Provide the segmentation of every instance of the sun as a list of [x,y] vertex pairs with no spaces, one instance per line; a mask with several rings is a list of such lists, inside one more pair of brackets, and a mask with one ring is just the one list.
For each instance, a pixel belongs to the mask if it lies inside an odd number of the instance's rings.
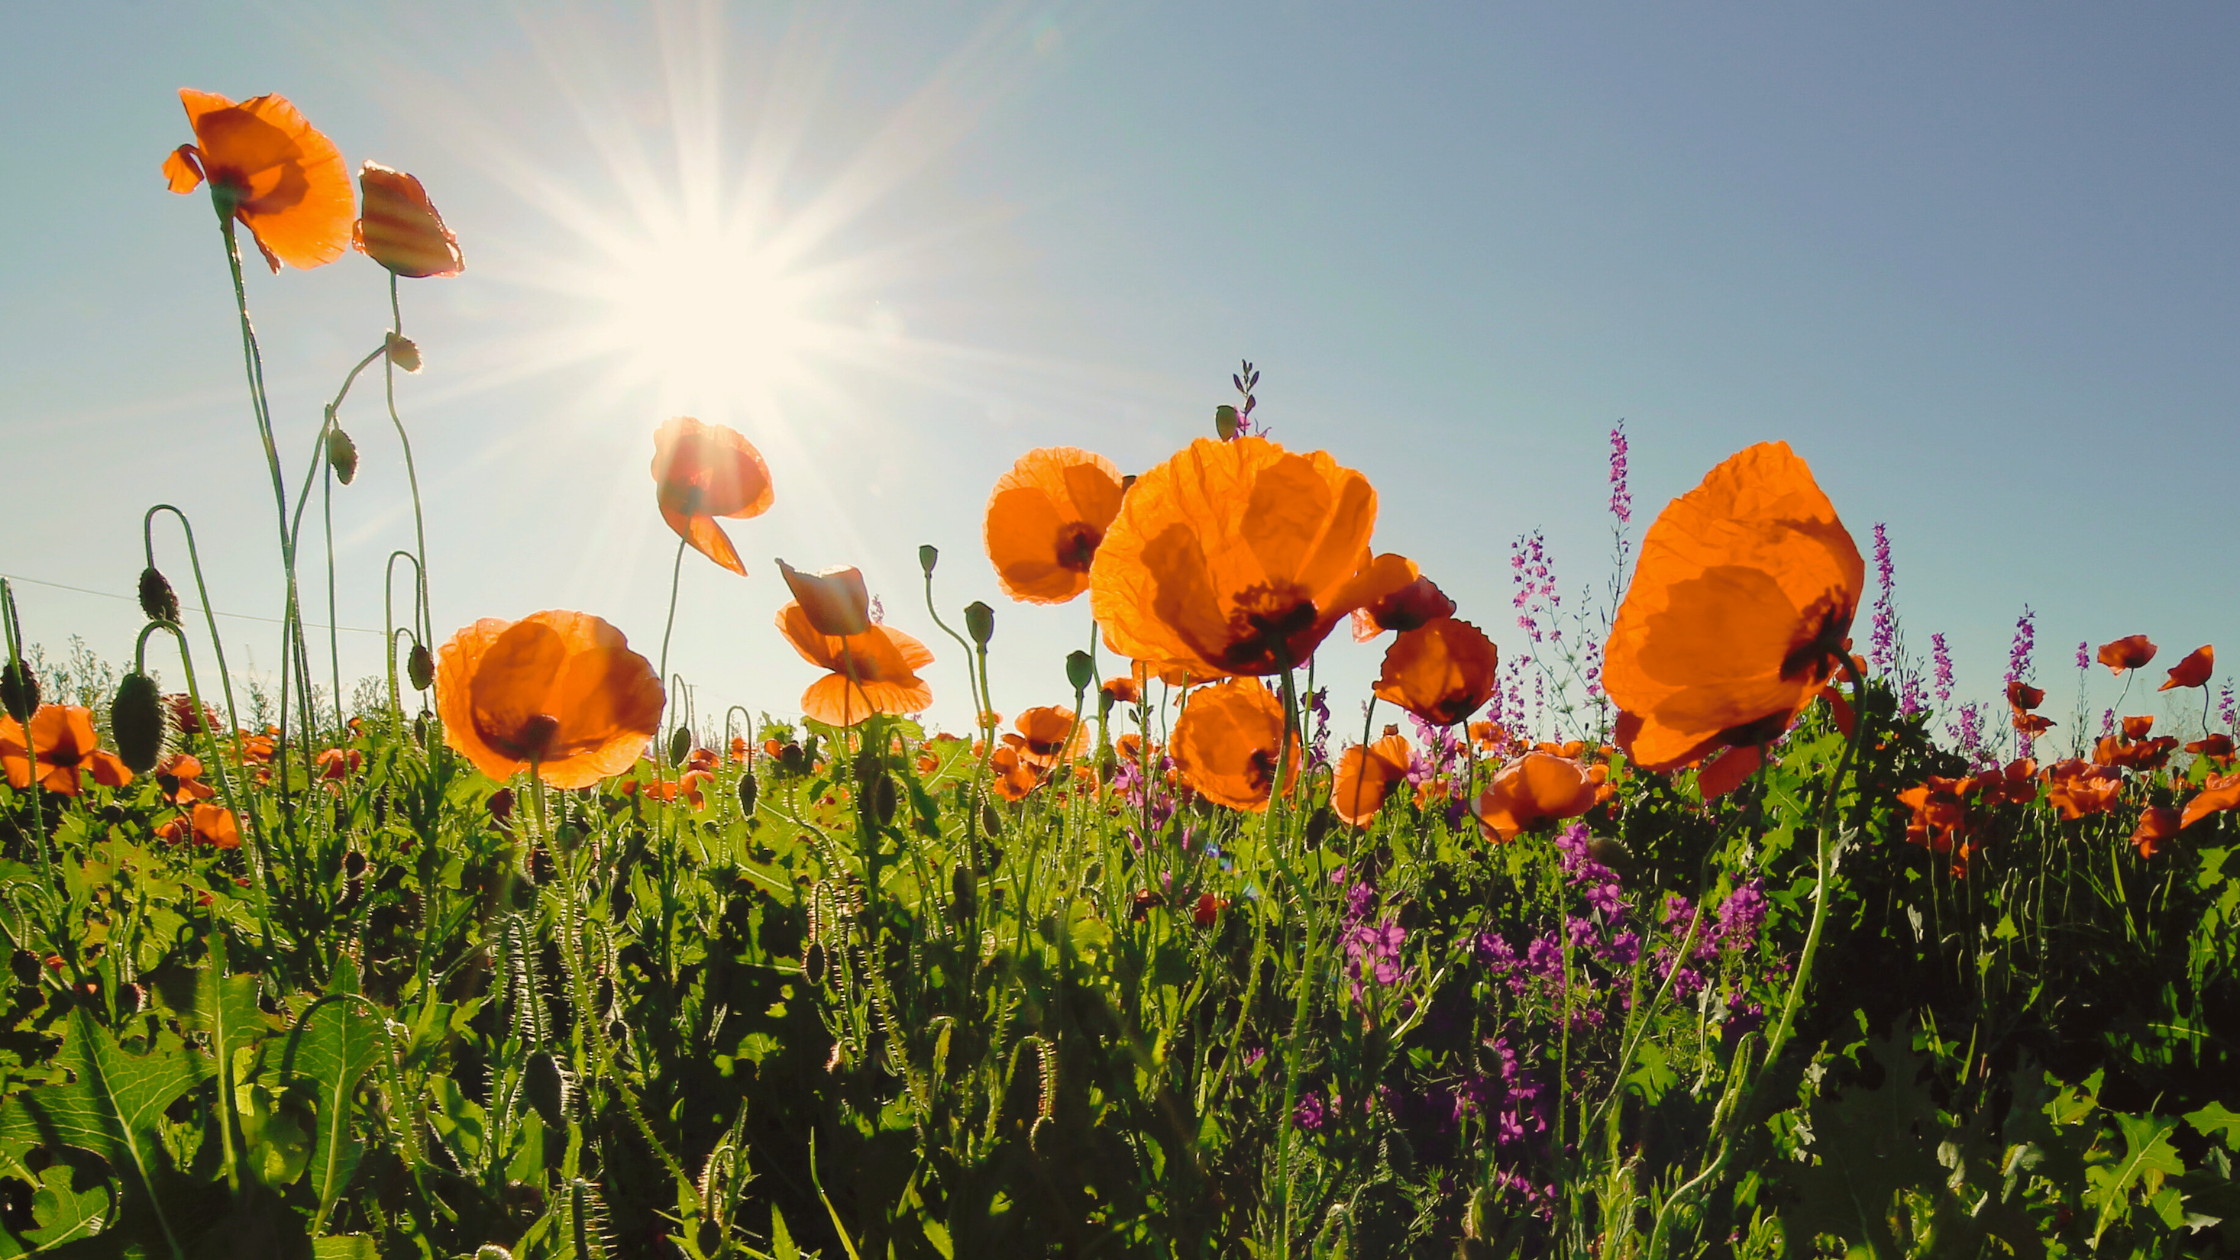
[[762,236],[739,224],[679,223],[611,242],[592,295],[598,307],[598,344],[619,356],[623,376],[652,390],[669,410],[717,414],[761,409],[810,370],[809,359],[818,342],[811,284],[788,269]]

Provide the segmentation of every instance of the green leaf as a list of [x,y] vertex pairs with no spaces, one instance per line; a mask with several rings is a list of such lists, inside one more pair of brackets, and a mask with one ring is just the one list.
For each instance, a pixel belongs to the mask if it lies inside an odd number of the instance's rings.
[[61,1143],[101,1157],[119,1177],[126,1217],[151,1217],[173,1253],[178,1251],[177,1237],[154,1194],[153,1178],[164,1160],[156,1129],[164,1110],[203,1080],[203,1064],[182,1046],[172,1045],[141,1054],[128,1053],[81,1009],[73,1009],[63,1028],[63,1039],[53,1061],[71,1079],[28,1090],[0,1106],[0,1142]]
[[2212,1101],[2206,1107],[2183,1115],[2186,1122],[2205,1136],[2219,1136],[2227,1148],[2240,1152],[2240,1114],[2227,1109],[2221,1102]]
[[287,1186],[302,1176],[309,1159],[314,1122],[300,1096],[276,1094],[261,1081],[237,1087],[235,1093],[244,1139],[245,1162],[250,1174],[263,1184],[276,1188]]
[[107,1183],[98,1183],[83,1193],[73,1188],[74,1169],[58,1162],[41,1173],[39,1189],[33,1197],[32,1212],[38,1223],[36,1228],[25,1231],[25,1238],[44,1250],[100,1233],[108,1221],[113,1206]]
[[312,1254],[315,1260],[378,1260],[379,1254],[373,1236],[364,1234],[351,1234],[319,1237],[312,1241]]
[[2086,1169],[2085,1205],[2098,1211],[2093,1238],[2094,1246],[2118,1218],[2129,1216],[2129,1195],[2136,1186],[2150,1199],[2161,1190],[2164,1177],[2184,1174],[2184,1163],[2166,1138],[2180,1123],[2173,1118],[2115,1113],[2114,1118],[2126,1146],[2120,1158],[2103,1155]]
[[789,1231],[779,1207],[773,1202],[771,1210],[771,1221],[772,1233],[771,1252],[775,1260],[799,1260],[800,1253]]
[[319,1202],[310,1227],[316,1234],[349,1182],[364,1149],[352,1127],[352,1101],[361,1078],[379,1061],[383,1024],[364,1009],[364,1001],[353,994],[357,983],[354,966],[345,959],[334,980],[333,991],[317,1003],[290,1039],[287,1069],[292,1074],[308,1080],[315,1090],[317,1121],[308,1156],[309,1184]]

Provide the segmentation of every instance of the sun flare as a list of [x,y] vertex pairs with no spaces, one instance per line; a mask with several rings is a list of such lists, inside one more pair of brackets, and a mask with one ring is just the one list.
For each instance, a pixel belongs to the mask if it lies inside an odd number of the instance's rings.
[[709,226],[650,234],[617,251],[598,289],[604,344],[622,357],[627,375],[654,388],[671,409],[715,411],[731,408],[753,409],[803,374],[814,339],[807,284],[792,275],[747,231]]

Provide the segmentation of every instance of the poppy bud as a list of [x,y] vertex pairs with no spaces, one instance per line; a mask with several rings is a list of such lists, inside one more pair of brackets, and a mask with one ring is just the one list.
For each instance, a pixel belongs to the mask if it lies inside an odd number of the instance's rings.
[[486,800],[486,807],[494,823],[502,827],[508,823],[515,806],[515,794],[511,788],[499,788]]
[[959,863],[953,872],[951,893],[956,915],[960,922],[969,922],[975,916],[976,884],[971,869],[963,863]]
[[569,1092],[567,1079],[556,1059],[550,1052],[540,1050],[530,1055],[524,1066],[523,1088],[529,1102],[549,1130],[566,1131],[566,1111]]
[[1067,675],[1079,698],[1097,681],[1094,662],[1087,652],[1080,650],[1073,650],[1066,659]]
[[27,722],[40,706],[41,694],[37,678],[22,660],[12,660],[4,667],[0,667],[0,707],[20,722]]
[[146,773],[154,767],[159,759],[165,732],[164,710],[159,690],[153,679],[141,673],[129,673],[121,681],[112,704],[111,715],[112,734],[121,760],[135,773]]
[[994,610],[984,602],[976,601],[964,609],[968,634],[977,646],[984,648],[992,638],[994,627]]
[[388,334],[385,343],[385,352],[390,363],[409,374],[417,374],[422,368],[422,358],[416,343],[401,335],[393,332]]
[[463,271],[463,260],[453,233],[447,228],[417,177],[370,161],[363,165],[359,177],[364,212],[352,231],[357,249],[401,278],[453,277]]
[[893,778],[882,772],[874,781],[869,795],[875,814],[882,825],[891,823],[899,804],[899,791]]
[[926,544],[920,546],[918,553],[922,571],[925,576],[930,578],[934,572],[938,559],[938,549],[932,545]]
[[174,590],[166,578],[153,566],[144,569],[139,579],[139,601],[145,615],[153,622],[177,623],[180,618],[180,605]]
[[424,691],[433,685],[435,670],[433,655],[424,645],[416,643],[408,654],[407,667],[409,681],[415,690]]
[[758,798],[758,783],[755,774],[750,770],[742,774],[737,785],[737,796],[743,814],[752,817],[755,811]]
[[1226,441],[1233,439],[1237,434],[1239,427],[1239,413],[1234,406],[1225,404],[1217,406],[1215,414],[1215,430],[1220,439]]
[[836,567],[816,573],[802,572],[779,558],[778,564],[791,592],[815,630],[821,634],[843,637],[866,633],[873,623],[870,613],[870,600],[861,571],[851,566]]
[[804,974],[812,984],[822,985],[826,970],[826,957],[823,945],[819,942],[812,941],[805,952],[803,963]]
[[981,819],[983,830],[992,837],[1001,835],[1000,816],[991,803],[984,803],[982,811]]
[[354,442],[339,426],[329,423],[326,441],[326,458],[337,479],[347,487],[354,479],[358,461],[358,454]]
[[692,733],[688,727],[680,725],[673,730],[668,745],[668,762],[673,765],[682,763],[690,752],[692,740]]

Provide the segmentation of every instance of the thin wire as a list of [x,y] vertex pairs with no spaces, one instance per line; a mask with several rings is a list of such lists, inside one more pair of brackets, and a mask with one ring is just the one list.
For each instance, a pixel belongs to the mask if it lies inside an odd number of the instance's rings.
[[[15,581],[101,597],[136,602],[136,597],[122,595],[12,574],[0,573],[0,577]],[[282,624],[281,619],[245,614],[216,611],[212,615],[272,624]],[[385,633],[378,629],[338,626],[332,628],[347,632],[362,633],[380,636]],[[181,604],[186,611],[205,611],[190,605]],[[307,623],[307,628],[326,628]]]

